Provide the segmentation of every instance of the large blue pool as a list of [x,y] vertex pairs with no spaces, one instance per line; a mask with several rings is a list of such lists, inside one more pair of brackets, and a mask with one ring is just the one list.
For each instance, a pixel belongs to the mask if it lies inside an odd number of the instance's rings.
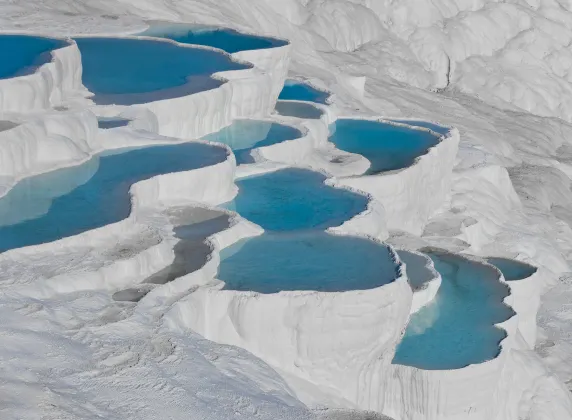
[[260,36],[241,33],[231,29],[210,26],[186,24],[160,24],[158,25],[153,25],[147,30],[139,34],[140,35],[170,39],[181,43],[208,46],[221,49],[229,53],[233,53],[248,50],[254,50],[272,48],[287,45],[286,41]]
[[223,83],[210,77],[213,73],[228,70],[245,69],[247,65],[232,61],[230,57],[222,53],[206,49],[185,47],[162,41],[116,38],[91,37],[75,39],[82,55],[83,75],[83,83],[94,95],[94,101],[99,104],[116,104],[127,105],[186,95],[219,87]]
[[289,100],[308,101],[323,104],[327,104],[327,100],[331,94],[327,92],[319,90],[308,84],[297,80],[287,79],[278,99],[283,100]]
[[366,174],[372,174],[405,168],[413,164],[416,158],[427,153],[428,149],[439,143],[439,137],[427,131],[376,121],[353,119],[339,119],[331,128],[332,133],[329,140],[338,148],[345,151],[362,155],[370,161],[371,165]]
[[2,53],[2,59],[0,62],[0,79],[3,79],[30,73],[36,68],[41,65],[51,61],[51,56],[50,51],[61,48],[67,45],[66,41],[29,35],[0,35],[0,50]]
[[238,194],[233,201],[226,204],[226,208],[236,211],[242,216],[269,231],[283,231],[321,229],[340,225],[345,221],[360,213],[366,209],[368,204],[367,197],[341,189],[331,187],[324,184],[326,177],[319,173],[303,169],[292,168],[239,179],[236,183],[239,188]]
[[59,170],[25,179],[17,184],[7,195],[0,200],[0,252],[15,248],[53,241],[122,220],[129,215],[131,208],[129,189],[133,183],[161,174],[189,170],[217,163],[226,159],[227,153],[223,148],[196,143],[188,143],[176,145],[158,146],[126,151],[122,153],[98,156],[79,166]]
[[231,125],[215,133],[206,136],[205,140],[223,143],[229,146],[235,154],[237,163],[249,163],[253,161],[250,152],[254,149],[301,137],[302,133],[298,130],[289,126],[266,121],[250,120],[235,120]]
[[269,234],[243,240],[221,252],[221,263],[217,277],[226,283],[225,289],[266,293],[275,293],[280,291],[309,290],[328,292],[336,292],[371,289],[391,282],[397,277],[397,266],[388,247],[369,240],[353,237],[332,235],[322,232]]
[[497,272],[489,266],[468,260],[458,255],[436,252],[429,252],[437,270],[442,275],[442,284],[434,300],[412,316],[403,338],[396,351],[393,363],[412,366],[430,370],[455,369],[482,362],[495,358],[500,350],[500,344],[507,332],[493,325],[509,319],[514,313],[511,308],[503,303],[503,299],[508,295],[509,289],[499,281]]
[[506,281],[510,281],[521,280],[529,277],[536,273],[537,268],[528,264],[515,260],[504,258],[491,257],[487,258],[487,262],[497,267],[502,273]]

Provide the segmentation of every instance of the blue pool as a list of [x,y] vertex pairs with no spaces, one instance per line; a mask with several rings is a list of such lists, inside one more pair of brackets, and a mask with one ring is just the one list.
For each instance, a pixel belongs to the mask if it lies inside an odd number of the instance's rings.
[[235,182],[239,188],[238,194],[233,201],[225,204],[226,208],[237,212],[242,216],[269,231],[288,231],[306,229],[323,229],[340,225],[345,221],[367,209],[368,199],[364,196],[341,189],[331,187],[324,184],[325,176],[319,173],[303,169],[291,168],[240,179]]
[[286,80],[278,99],[283,100],[291,100],[308,101],[323,104],[327,104],[327,100],[331,95],[327,92],[319,90],[308,84],[297,80],[288,79],[290,80]]
[[114,104],[127,105],[186,95],[218,87],[223,83],[210,77],[213,73],[228,70],[244,69],[249,66],[232,61],[229,56],[215,51],[199,48],[182,47],[165,41],[94,37],[95,38],[76,38],[82,56],[83,74],[83,83],[95,95],[93,99],[97,104]]
[[65,41],[54,39],[28,35],[0,35],[0,51],[2,51],[2,59],[0,62],[0,79],[13,77],[31,73],[36,68],[41,65],[51,61],[51,56],[50,51],[61,48],[67,45]]
[[59,170],[25,179],[17,184],[7,195],[0,200],[0,251],[53,241],[122,220],[129,215],[131,208],[129,189],[133,183],[161,174],[189,170],[221,162],[226,159],[227,153],[223,148],[196,143],[186,143],[177,145],[157,146],[125,151],[121,153],[97,156],[79,166]]
[[246,34],[230,29],[203,25],[181,24],[160,24],[158,25],[153,25],[147,30],[139,34],[140,35],[170,39],[181,43],[208,46],[221,49],[229,53],[233,53],[248,50],[254,50],[272,48],[287,45],[286,41],[260,36]]
[[323,114],[322,110],[316,107],[311,104],[300,102],[295,102],[283,101],[281,100],[276,102],[275,110],[279,115],[292,117],[306,119],[320,119]]
[[338,292],[352,290],[364,290],[374,288],[392,282],[397,276],[397,267],[387,246],[368,240],[354,237],[330,235],[326,233],[284,233],[280,234],[268,234],[243,240],[221,252],[221,263],[219,269],[218,278],[226,283],[225,289],[244,291],[254,291],[262,293],[275,293],[280,291],[309,290],[328,292]]
[[284,141],[299,138],[303,134],[298,130],[289,126],[266,121],[250,120],[235,120],[231,125],[218,132],[206,136],[205,140],[223,143],[229,146],[233,151],[236,157],[237,163],[251,163],[253,160],[250,153],[253,149],[271,145]]
[[536,267],[530,265],[519,261],[505,258],[490,257],[485,260],[489,263],[497,267],[502,273],[506,281],[510,281],[521,280],[529,277],[533,275],[537,271]]
[[507,286],[499,282],[497,272],[489,266],[468,260],[457,255],[433,251],[428,253],[442,277],[442,283],[435,299],[412,316],[403,338],[396,351],[393,363],[412,366],[429,370],[455,369],[482,362],[495,358],[500,350],[500,343],[506,336],[506,331],[493,326],[510,318],[514,313],[511,308],[502,302],[509,292]]
[[427,153],[428,149],[439,143],[439,137],[429,132],[377,121],[353,119],[339,119],[331,128],[332,133],[329,140],[338,148],[345,151],[362,155],[370,161],[371,165],[366,174],[372,174],[405,168],[413,164],[416,158]]

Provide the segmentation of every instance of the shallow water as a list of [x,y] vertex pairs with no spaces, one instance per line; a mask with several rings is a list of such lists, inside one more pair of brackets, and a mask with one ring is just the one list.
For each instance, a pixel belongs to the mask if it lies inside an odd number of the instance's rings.
[[303,169],[291,168],[243,178],[236,181],[239,191],[234,200],[224,205],[225,208],[238,212],[242,216],[269,231],[288,231],[306,229],[324,229],[339,225],[365,210],[368,204],[367,197],[342,189],[330,187],[324,184],[325,176],[319,173]]
[[276,111],[279,115],[292,117],[306,119],[320,119],[323,114],[322,110],[312,105],[307,103],[299,102],[277,101],[275,108]]
[[366,174],[373,174],[405,168],[412,165],[416,158],[427,153],[428,149],[439,143],[439,137],[429,132],[377,121],[353,119],[339,119],[331,128],[332,133],[329,140],[338,148],[345,151],[362,155],[370,161],[371,165]]
[[289,126],[266,121],[252,120],[235,120],[231,125],[215,133],[209,135],[204,138],[206,140],[223,143],[227,145],[233,150],[238,164],[245,163],[252,163],[253,159],[250,153],[253,149],[263,147],[298,138],[302,136],[301,131]]
[[144,280],[144,283],[165,284],[185,275],[192,273],[204,266],[212,252],[211,247],[205,242],[209,236],[226,229],[230,226],[230,220],[228,215],[220,211],[194,207],[172,209],[169,211],[171,222],[176,226],[174,229],[175,237],[179,239],[173,249],[175,257],[171,264]]
[[2,51],[2,60],[0,60],[0,79],[8,78],[30,73],[36,68],[41,65],[51,61],[50,51],[64,47],[68,44],[61,40],[40,37],[28,35],[9,35],[0,35],[0,51]]
[[99,155],[79,166],[58,170],[28,178],[20,182],[4,197],[0,201],[0,251],[53,241],[122,220],[128,216],[131,210],[131,199],[129,193],[130,186],[139,181],[161,174],[184,171],[218,163],[224,160],[227,152],[223,148],[196,143],[185,143],[185,144],[150,147],[126,151],[122,153],[116,151],[111,155]]
[[261,36],[240,33],[232,29],[200,25],[166,24],[160,24],[158,25],[153,25],[147,30],[139,34],[140,35],[170,39],[181,43],[208,46],[221,49],[229,53],[233,53],[241,51],[264,49],[287,45],[288,42]]
[[284,86],[280,94],[278,99],[283,100],[289,100],[308,101],[323,104],[327,104],[327,100],[330,96],[330,93],[319,90],[309,84],[296,80],[285,80]]
[[404,336],[397,348],[393,363],[412,366],[430,370],[456,369],[490,360],[496,357],[500,350],[500,341],[506,337],[506,331],[493,326],[510,318],[515,313],[502,302],[509,292],[507,287],[499,281],[497,272],[489,266],[465,259],[458,255],[435,252],[428,252],[442,278],[442,283],[435,299],[411,317]]
[[127,126],[130,122],[132,120],[121,118],[116,118],[98,117],[98,128],[103,129],[109,129],[122,127]]
[[397,251],[400,259],[406,264],[406,270],[409,282],[413,290],[422,289],[426,283],[433,279],[433,274],[431,270],[426,267],[427,261],[423,256],[404,250]]
[[339,292],[351,290],[364,290],[374,288],[392,282],[397,277],[397,267],[387,246],[365,239],[355,237],[331,235],[322,232],[311,233],[267,234],[243,240],[221,252],[221,263],[219,269],[218,278],[226,283],[225,289],[244,291],[254,291],[262,293],[275,293],[280,291],[309,290],[328,292]]
[[95,95],[93,99],[98,104],[112,103],[126,105],[186,95],[218,87],[223,83],[210,77],[215,72],[248,68],[249,66],[232,61],[230,57],[219,52],[201,48],[182,47],[168,42],[150,40],[115,38],[95,37],[91,38],[76,38],[82,56],[83,74],[83,83]]
[[501,258],[491,257],[486,259],[488,263],[489,263],[497,267],[503,274],[505,280],[510,281],[522,280],[531,276],[537,271],[536,267],[530,265],[522,262],[505,258]]

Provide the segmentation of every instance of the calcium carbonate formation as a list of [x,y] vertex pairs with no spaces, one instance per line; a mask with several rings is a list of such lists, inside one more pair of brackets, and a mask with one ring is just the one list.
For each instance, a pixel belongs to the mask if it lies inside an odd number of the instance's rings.
[[[0,273],[3,303],[7,325],[15,331],[8,339],[7,350],[21,360],[6,374],[18,377],[6,400],[16,397],[25,380],[14,371],[43,354],[49,373],[39,368],[30,390],[20,391],[44,413],[74,412],[78,399],[92,404],[76,418],[114,418],[114,393],[126,401],[131,418],[137,405],[155,417],[228,418],[254,418],[324,418],[367,410],[399,420],[460,419],[572,419],[572,397],[534,353],[538,302],[552,275],[544,267],[520,266],[516,260],[488,258],[475,246],[459,252],[428,245],[419,236],[431,230],[430,218],[452,199],[453,170],[459,153],[460,131],[436,122],[356,114],[337,104],[335,96],[301,78],[287,79],[293,46],[287,41],[213,27],[157,24],[141,34],[59,39],[47,60],[37,60],[0,81]],[[326,28],[335,17],[334,2],[321,2],[322,16],[311,18],[325,42],[347,52],[377,35],[364,28],[359,38],[330,36]],[[488,234],[486,226],[466,221],[457,236],[476,245]],[[364,79],[342,77],[337,83],[363,96]],[[173,403],[168,416],[144,403],[159,398]],[[8,405],[8,418],[27,418],[27,406]],[[482,168],[484,178],[501,186],[505,174]],[[362,5],[344,2],[350,16],[363,16]],[[75,397],[57,389],[78,389]],[[31,331],[42,335],[35,344]]]

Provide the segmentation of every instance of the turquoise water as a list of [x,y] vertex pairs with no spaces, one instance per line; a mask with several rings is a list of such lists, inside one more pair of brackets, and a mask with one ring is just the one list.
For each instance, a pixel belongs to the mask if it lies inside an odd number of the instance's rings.
[[373,121],[353,119],[340,119],[332,126],[330,140],[338,148],[345,151],[362,155],[370,161],[371,165],[366,174],[372,174],[405,168],[413,164],[416,158],[427,153],[428,149],[438,144],[440,138],[426,131],[418,130],[377,121]]
[[295,80],[286,80],[278,99],[283,100],[291,100],[308,101],[323,104],[327,104],[327,100],[331,95],[327,92],[321,91],[306,83]]
[[417,127],[426,128],[431,130],[441,135],[445,135],[449,132],[449,128],[432,123],[424,121],[410,120],[391,120],[403,124],[405,124]]
[[253,149],[278,143],[283,141],[295,139],[301,137],[302,133],[298,130],[289,126],[265,121],[249,120],[235,120],[231,125],[215,133],[206,136],[205,140],[223,143],[229,146],[233,151],[236,157],[237,163],[251,163],[253,160],[250,153]]
[[276,112],[280,115],[306,119],[320,119],[323,114],[321,110],[310,104],[298,102],[277,101],[275,108]]
[[181,96],[218,87],[223,82],[210,78],[212,74],[219,71],[232,70],[248,68],[248,66],[233,61],[227,55],[207,49],[183,47],[167,42],[161,41],[115,38],[76,38],[82,56],[83,74],[83,83],[95,96],[94,101],[99,104],[120,104],[125,105]]
[[506,336],[506,331],[493,326],[510,318],[515,313],[501,301],[509,294],[508,288],[499,281],[497,272],[489,266],[465,259],[460,256],[432,251],[428,253],[442,277],[442,283],[435,299],[411,317],[404,336],[397,348],[393,363],[412,366],[429,370],[456,369],[490,360],[496,357],[500,350],[500,343]]
[[217,277],[226,283],[225,289],[244,291],[254,291],[262,293],[275,293],[280,291],[307,290],[334,292],[371,289],[391,282],[397,277],[397,267],[387,246],[368,240],[354,237],[330,235],[325,233],[313,232],[314,233],[269,234],[243,240],[221,252],[221,262]]
[[133,183],[161,174],[189,170],[221,162],[226,158],[226,151],[219,147],[195,143],[187,143],[177,145],[157,146],[127,151],[110,155],[100,155],[79,166],[59,170],[28,178],[20,182],[4,197],[0,200],[0,252],[15,248],[49,242],[119,221],[127,217],[131,210],[131,203],[129,189]]
[[28,35],[0,35],[0,51],[2,51],[2,61],[0,61],[0,79],[8,78],[30,73],[36,68],[41,65],[51,61],[50,51],[64,47],[68,44],[61,40],[40,37]]
[[493,257],[485,259],[489,263],[497,267],[502,273],[506,281],[510,281],[521,280],[527,278],[531,276],[537,271],[536,267],[530,265],[522,262],[510,259],[504,258],[499,258]]
[[242,216],[269,231],[285,231],[315,229],[323,229],[340,225],[345,221],[367,209],[368,199],[364,196],[341,189],[331,187],[324,184],[325,176],[319,173],[303,169],[290,168],[240,179],[236,181],[240,191],[234,200],[224,205],[228,209],[236,211]]
[[198,25],[157,25],[149,27],[149,29],[139,34],[140,35],[170,39],[181,43],[208,46],[221,49],[229,53],[233,53],[241,51],[264,49],[287,45],[286,41],[254,35],[244,34],[231,29]]

